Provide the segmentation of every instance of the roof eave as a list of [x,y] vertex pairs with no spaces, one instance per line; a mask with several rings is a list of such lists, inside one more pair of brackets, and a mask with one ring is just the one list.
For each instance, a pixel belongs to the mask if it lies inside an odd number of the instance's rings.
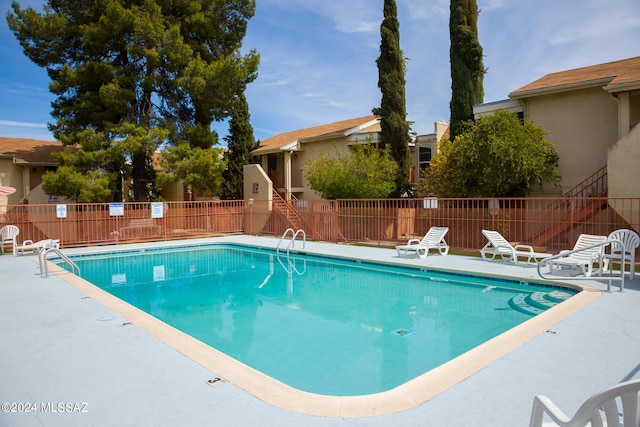
[[282,151],[299,151],[299,144],[300,140],[295,140],[283,146],[281,146],[279,150]]
[[624,92],[640,90],[640,81],[635,81],[631,82],[617,84],[613,84],[604,86],[603,89],[611,93]]
[[361,131],[380,122],[380,118],[376,118],[350,129],[346,130],[343,134],[344,136],[348,136],[354,133],[360,132]]
[[56,162],[35,162],[27,161],[20,159],[16,159],[13,163],[17,166],[26,166],[30,167],[35,166],[56,166],[59,164]]
[[283,151],[299,151],[299,145],[300,140],[295,140],[282,145],[277,147],[269,148],[259,148],[250,152],[254,155],[258,155],[273,154],[281,153]]
[[586,89],[596,87],[606,87],[607,84],[613,80],[613,77],[604,78],[585,82],[580,82],[550,87],[545,87],[537,89],[521,91],[514,91],[509,94],[509,99],[516,99],[527,98],[536,96],[547,95],[582,89]]

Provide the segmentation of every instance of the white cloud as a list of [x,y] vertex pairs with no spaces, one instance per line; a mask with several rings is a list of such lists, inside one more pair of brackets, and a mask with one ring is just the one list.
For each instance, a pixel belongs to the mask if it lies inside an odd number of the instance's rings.
[[496,9],[500,9],[508,6],[508,0],[479,0],[478,2],[478,6],[481,11],[487,11]]
[[635,30],[638,35],[640,28],[640,16],[636,15],[624,15],[618,11],[614,10],[606,14],[592,16],[589,25],[571,25],[562,29],[552,36],[549,41],[552,46],[576,43],[583,41],[595,41],[602,39],[615,41],[618,35],[629,30]]
[[398,2],[398,12],[399,18],[403,17],[402,13],[404,8],[408,12],[406,16],[409,19],[415,21],[421,21],[427,19],[431,19],[443,22],[448,26],[449,13],[450,9],[450,4],[449,0],[424,1],[425,0],[413,0],[405,2]]
[[53,136],[47,127],[47,124],[15,121],[4,120],[0,120],[0,136],[12,138],[27,138],[39,140],[54,140]]
[[7,127],[30,128],[47,128],[47,124],[23,122],[13,121],[0,120],[0,127]]

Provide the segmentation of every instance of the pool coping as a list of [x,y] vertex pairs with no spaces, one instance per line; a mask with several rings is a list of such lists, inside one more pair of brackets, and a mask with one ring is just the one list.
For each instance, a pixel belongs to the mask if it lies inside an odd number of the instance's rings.
[[[587,285],[565,282],[552,281],[554,285],[563,286],[581,290],[577,295],[459,356],[389,391],[361,396],[329,396],[300,391],[268,376],[199,341],[50,262],[49,271],[87,295],[194,361],[261,400],[283,409],[309,415],[336,417],[368,417],[401,412],[418,406],[428,401],[506,355],[534,337],[550,329],[551,327],[601,296],[602,291]],[[144,247],[160,246],[170,248],[165,242],[151,242],[146,244],[83,248],[83,253],[117,252]],[[323,249],[327,244],[305,249],[307,253],[341,258]],[[244,242],[234,242],[233,238],[219,239],[206,239],[210,243],[228,243],[249,245]],[[481,272],[482,275],[518,280],[519,276]],[[250,245],[273,249],[275,246],[254,241]],[[396,265],[408,265],[390,261],[378,261],[383,264]],[[172,246],[194,246],[202,243],[182,243]],[[370,258],[355,256],[351,257],[369,261]],[[446,268],[429,267],[435,270],[446,271]],[[468,270],[470,274],[480,274],[472,270]],[[539,282],[550,282],[539,278]],[[73,251],[64,252],[70,255]]]

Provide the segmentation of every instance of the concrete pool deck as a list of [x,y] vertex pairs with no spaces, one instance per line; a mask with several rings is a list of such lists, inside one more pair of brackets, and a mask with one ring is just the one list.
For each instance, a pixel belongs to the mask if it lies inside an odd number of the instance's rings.
[[[414,407],[383,415],[355,416],[344,409],[341,416],[310,415],[284,409],[252,395],[216,369],[197,362],[164,343],[169,337],[148,334],[135,313],[124,316],[56,275],[41,280],[38,266],[31,256],[0,256],[0,318],[3,341],[0,350],[0,399],[23,413],[0,411],[0,426],[140,425],[311,426],[363,425],[368,426],[465,426],[474,425],[527,426],[535,394],[546,394],[570,416],[594,391],[640,375],[640,280],[625,281],[625,292],[587,292],[587,305],[567,316],[554,309],[539,317],[545,322],[515,335],[516,345],[501,352],[493,362],[473,368],[470,373],[462,372],[479,358],[471,358],[438,380],[446,383],[442,390]],[[475,257],[430,255],[425,260],[412,257],[400,260],[392,249],[306,242],[308,250],[396,263],[457,269],[538,280],[536,267],[518,267],[504,262],[487,262]],[[240,243],[274,246],[279,239],[245,236],[192,240],[188,243],[233,241]],[[400,393],[409,401],[431,386],[420,382],[415,389]],[[77,253],[110,250],[114,247],[70,248],[65,253]],[[608,285],[604,281],[591,280],[578,282],[604,291]],[[184,242],[154,243],[163,247]],[[208,382],[220,377],[229,381]],[[566,302],[560,306],[573,311]]]

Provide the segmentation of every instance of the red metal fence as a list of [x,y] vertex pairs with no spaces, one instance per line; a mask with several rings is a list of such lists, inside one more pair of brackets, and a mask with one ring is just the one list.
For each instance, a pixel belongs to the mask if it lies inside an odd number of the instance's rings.
[[[0,207],[0,226],[14,224],[20,228],[19,243],[28,239],[34,241],[49,238],[60,239],[63,247],[177,239],[241,233],[280,236],[288,228],[303,228],[308,238],[320,241],[355,243],[388,246],[423,236],[431,226],[449,226],[447,240],[454,250],[476,251],[486,244],[481,229],[497,230],[509,241],[532,245],[551,253],[571,248],[581,233],[605,235],[616,229],[630,228],[640,232],[640,199],[621,199],[590,197],[566,198],[443,199],[368,199],[346,200],[298,200],[291,206],[273,202],[256,200],[251,206],[244,201],[209,201],[149,203],[95,204],[66,204],[66,217],[61,218],[56,205],[13,205]],[[153,215],[160,205],[161,215]]]
[[166,202],[161,204],[162,215],[156,219],[152,213],[152,203],[128,203],[112,204],[104,203],[63,205],[66,209],[61,215],[57,205],[12,205],[0,208],[0,226],[11,224],[17,225],[21,231],[18,237],[19,243],[25,240],[60,239],[62,247],[178,239],[244,232],[244,201],[203,201],[199,202]]

